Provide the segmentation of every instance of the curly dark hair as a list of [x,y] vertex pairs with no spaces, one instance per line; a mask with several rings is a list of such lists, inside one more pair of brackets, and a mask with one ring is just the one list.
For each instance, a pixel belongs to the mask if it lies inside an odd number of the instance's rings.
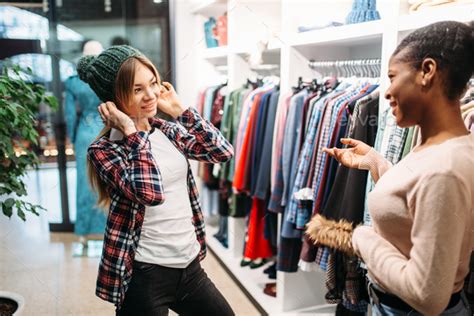
[[415,69],[421,69],[422,62],[426,58],[431,58],[436,61],[438,68],[441,72],[445,88],[445,93],[449,100],[453,100],[458,99],[464,91],[469,80],[472,76],[474,68],[474,23],[466,24],[454,21],[444,21],[431,24],[416,30],[403,39],[394,52],[392,56],[395,56],[402,52],[401,56],[396,56],[403,61],[411,63]]

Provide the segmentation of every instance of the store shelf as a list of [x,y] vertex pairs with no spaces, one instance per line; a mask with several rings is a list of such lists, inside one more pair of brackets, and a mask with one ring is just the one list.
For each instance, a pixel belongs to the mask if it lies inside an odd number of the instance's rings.
[[[312,78],[317,75],[308,65],[310,61],[325,61],[369,59],[381,59],[381,65],[386,66],[393,50],[407,32],[431,23],[442,20],[470,21],[474,19],[474,6],[442,7],[438,10],[431,10],[403,16],[409,6],[406,0],[380,1],[378,8],[384,19],[380,20],[297,33],[295,27],[311,20],[319,2],[309,1],[303,5],[283,0],[270,1],[258,1],[260,5],[246,7],[245,2],[234,2],[218,0],[195,1],[200,4],[192,9],[197,21],[201,26],[205,16],[218,16],[228,9],[228,39],[229,47],[222,47],[193,51],[197,56],[196,77],[207,85],[211,82],[217,82],[226,74],[230,91],[239,87],[251,76],[280,74],[282,91],[289,89],[300,76]],[[335,306],[326,304],[324,297],[327,291],[324,281],[326,277],[322,271],[289,273],[279,272],[277,281],[279,289],[277,298],[268,297],[263,292],[264,284],[271,282],[263,272],[240,267],[241,242],[245,229],[245,222],[229,219],[230,250],[223,247],[212,235],[217,229],[207,224],[207,241],[210,248],[249,297],[260,306],[261,310],[272,316],[305,315],[335,315]],[[263,40],[269,40],[267,47],[262,54],[262,66],[255,66],[249,59],[250,55],[256,52],[258,43]],[[349,5],[340,5],[340,11],[346,7],[350,10]],[[332,3],[328,11],[335,12]],[[181,77],[186,77],[188,73],[187,68]],[[195,40],[204,36],[198,33]],[[272,6],[265,6],[266,2]]]
[[281,48],[283,44],[283,41],[279,38],[274,38],[270,40],[267,47],[267,51],[271,52],[272,51],[279,51]]
[[304,316],[308,315],[327,316],[334,315],[335,311],[335,305],[326,304],[299,309],[295,310],[291,310],[283,312],[279,301],[275,298],[269,296],[263,293],[264,288],[266,283],[277,282],[268,278],[262,271],[271,264],[268,264],[258,269],[251,269],[247,267],[243,268],[239,266],[241,258],[234,258],[230,250],[222,246],[213,236],[217,231],[217,227],[206,223],[206,241],[207,245],[210,249],[226,267],[234,277],[260,307],[270,316],[290,316],[300,315]]
[[191,11],[193,14],[197,14],[209,17],[216,17],[224,14],[227,10],[227,1],[223,0],[205,0],[203,1],[199,1],[199,3],[194,6]]
[[219,259],[233,275],[238,281],[267,314],[272,315],[278,313],[278,308],[277,299],[262,293],[266,283],[276,282],[276,280],[269,279],[267,275],[262,272],[268,265],[262,267],[257,269],[251,269],[248,267],[241,267],[240,262],[241,258],[234,258],[230,250],[223,247],[212,235],[217,232],[217,227],[209,225],[206,225],[206,234],[207,236],[206,241],[208,246],[216,255]]
[[203,50],[202,53],[202,57],[208,60],[215,59],[223,58],[227,58],[228,53],[229,51],[227,46],[220,46],[222,47],[208,48]]
[[318,306],[316,307],[312,307],[296,310],[294,310],[290,312],[284,312],[272,314],[271,316],[307,316],[311,315],[324,316],[334,316],[336,312],[336,305],[327,304],[327,305]]
[[[280,55],[281,57],[281,42],[277,41],[270,41],[266,49],[262,53],[263,64],[267,64],[278,65],[279,68],[281,60]],[[231,53],[238,55],[243,58],[246,59],[253,54],[257,53],[257,48],[252,45],[241,45],[232,49]]]
[[400,16],[399,21],[399,32],[408,32],[435,22],[447,20],[454,20],[462,22],[468,22],[474,20],[474,4],[469,5],[447,6],[446,7],[440,6],[439,8],[435,8],[424,11],[417,12],[410,14]]
[[307,46],[323,46],[330,45],[347,46],[353,44],[361,45],[371,43],[381,42],[383,30],[383,21],[377,20],[378,21],[373,21],[356,24],[346,25],[299,33],[289,36],[288,42],[290,46],[296,47]]
[[201,58],[214,66],[218,67],[219,66],[226,66],[228,62],[228,58],[229,50],[227,46],[223,46],[219,47],[202,49],[200,53]]

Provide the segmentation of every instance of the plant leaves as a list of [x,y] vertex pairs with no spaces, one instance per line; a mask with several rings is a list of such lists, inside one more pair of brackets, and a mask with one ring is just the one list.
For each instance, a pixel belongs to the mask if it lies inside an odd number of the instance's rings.
[[11,218],[11,217],[13,213],[13,208],[11,207],[7,207],[3,202],[2,205],[2,211],[4,215],[10,218]]
[[[44,208],[38,205],[33,205],[18,198],[27,194],[23,178],[29,168],[35,168],[39,162],[38,158],[30,146],[38,144],[39,136],[36,127],[37,112],[40,106],[49,106],[53,111],[59,107],[57,99],[46,90],[44,86],[23,80],[25,74],[32,74],[31,69],[22,69],[17,65],[8,65],[4,64],[3,71],[0,75],[0,189],[0,195],[13,194],[16,198],[9,198],[0,203],[3,214],[11,218],[13,212],[13,208],[16,207],[17,214],[22,220],[26,220],[26,212],[38,215]],[[19,150],[26,151],[26,155],[16,156]]]

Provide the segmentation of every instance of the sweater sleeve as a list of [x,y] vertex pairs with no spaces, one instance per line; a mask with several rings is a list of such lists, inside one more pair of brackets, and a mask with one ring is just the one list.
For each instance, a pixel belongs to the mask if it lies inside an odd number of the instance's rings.
[[374,181],[377,182],[380,177],[389,169],[392,167],[392,164],[373,148],[363,157],[363,158],[359,165],[358,169],[369,170]]
[[470,200],[470,192],[466,184],[453,175],[437,174],[426,177],[419,185],[409,203],[414,212],[413,216],[414,220],[411,235],[413,245],[408,259],[394,246],[388,241],[379,235],[372,227],[362,226],[357,228],[354,232],[352,240],[355,251],[361,256],[375,282],[391,293],[399,297],[423,314],[432,315],[438,315],[446,308],[453,290],[457,269],[459,264],[461,247],[467,224]]

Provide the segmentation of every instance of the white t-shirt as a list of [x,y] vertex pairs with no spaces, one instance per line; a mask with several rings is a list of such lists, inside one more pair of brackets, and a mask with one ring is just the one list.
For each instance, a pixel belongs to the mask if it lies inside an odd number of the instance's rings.
[[156,206],[146,206],[145,215],[138,246],[135,257],[137,261],[155,264],[173,268],[185,268],[199,255],[200,245],[196,237],[195,228],[192,222],[193,215],[190,202],[187,183],[188,164],[186,159],[161,130],[156,129],[149,136],[152,154],[162,177],[165,200],[163,204]]

